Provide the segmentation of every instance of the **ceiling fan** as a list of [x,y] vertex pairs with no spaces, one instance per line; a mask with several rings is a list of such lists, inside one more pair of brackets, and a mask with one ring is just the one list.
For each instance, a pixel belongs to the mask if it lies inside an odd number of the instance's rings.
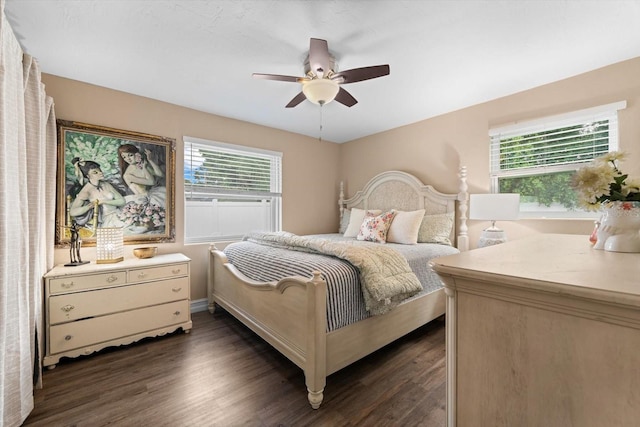
[[253,78],[291,82],[296,82],[302,84],[302,91],[287,104],[286,108],[295,107],[306,99],[321,106],[335,99],[342,104],[351,107],[358,102],[354,97],[339,85],[348,84],[384,76],[390,73],[390,65],[381,65],[358,68],[342,71],[337,71],[334,57],[329,53],[327,40],[311,38],[308,58],[305,64],[305,77],[300,77],[270,74],[253,73]]

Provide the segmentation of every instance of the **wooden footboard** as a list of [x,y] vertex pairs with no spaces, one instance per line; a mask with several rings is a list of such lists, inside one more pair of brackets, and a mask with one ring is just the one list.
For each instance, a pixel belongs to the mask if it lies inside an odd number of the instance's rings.
[[327,338],[327,376],[343,368],[439,317],[445,314],[446,300],[444,289],[442,288],[404,303],[384,315],[369,317],[363,320],[328,333]]
[[304,371],[309,401],[313,409],[317,409],[322,403],[326,377],[399,338],[445,313],[445,297],[443,288],[407,302],[382,316],[373,316],[334,331],[327,333],[326,300],[326,284],[319,272],[315,272],[313,278],[289,277],[276,282],[256,282],[243,275],[229,262],[225,254],[212,246],[210,250],[210,261],[208,287],[209,309],[213,314],[217,303],[260,336]]
[[322,402],[327,373],[326,346],[327,333],[326,302],[326,284],[319,272],[314,272],[313,278],[289,277],[277,282],[256,282],[243,275],[229,262],[225,254],[212,246],[210,252],[208,291],[208,300],[209,310],[212,314],[218,304],[264,339],[304,371],[310,404],[316,410]]

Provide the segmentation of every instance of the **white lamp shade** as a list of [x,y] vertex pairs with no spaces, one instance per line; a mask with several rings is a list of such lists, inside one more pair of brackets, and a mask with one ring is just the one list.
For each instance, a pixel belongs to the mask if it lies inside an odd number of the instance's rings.
[[493,193],[489,194],[470,194],[470,205],[469,218],[473,220],[487,220],[491,221],[506,220],[517,220],[519,215],[520,195],[516,193]]
[[306,98],[310,101],[316,104],[323,105],[332,101],[336,96],[339,90],[339,85],[334,81],[322,78],[323,79],[314,79],[303,82],[302,90]]

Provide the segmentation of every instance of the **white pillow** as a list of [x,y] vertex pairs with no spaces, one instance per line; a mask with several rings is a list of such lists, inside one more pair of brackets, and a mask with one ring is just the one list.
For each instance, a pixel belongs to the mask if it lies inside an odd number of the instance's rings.
[[425,215],[421,224],[418,236],[418,243],[437,243],[441,244],[452,245],[450,238],[450,234],[454,224],[454,212],[430,215]]
[[386,241],[387,233],[390,226],[393,221],[396,214],[396,210],[392,210],[376,216],[367,214],[360,228],[359,234],[357,236],[357,240],[364,241],[368,241],[378,243],[385,243]]
[[395,218],[393,220],[387,233],[386,241],[390,243],[411,244],[416,244],[418,240],[418,235],[423,218],[425,214],[425,209],[413,211],[397,211]]
[[365,217],[365,214],[369,213],[373,216],[379,215],[381,212],[381,210],[364,210],[356,208],[352,208],[350,214],[349,223],[345,232],[344,233],[344,237],[356,237],[358,234]]

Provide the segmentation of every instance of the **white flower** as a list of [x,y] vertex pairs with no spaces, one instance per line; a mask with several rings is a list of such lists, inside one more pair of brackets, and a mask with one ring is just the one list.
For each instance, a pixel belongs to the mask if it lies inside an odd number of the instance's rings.
[[619,160],[623,160],[626,158],[627,154],[624,152],[617,151],[613,151],[606,154],[605,154],[594,160],[596,162],[602,162],[607,163],[612,162],[615,167],[615,162]]
[[623,195],[627,196],[630,194],[636,192],[634,193],[640,192],[640,179],[635,178],[631,178],[631,179],[626,180],[626,183],[622,185],[622,189],[621,191]]
[[640,182],[636,179],[623,179],[623,173],[617,168],[617,161],[624,159],[627,153],[613,151],[596,159],[590,164],[579,169],[572,177],[572,187],[578,192],[578,201],[581,205],[590,210],[597,210],[602,203],[613,201],[640,201]]
[[584,167],[578,170],[573,177],[573,187],[579,190],[579,197],[581,204],[596,204],[598,198],[608,193],[610,184],[617,175],[614,170],[605,163],[595,161],[593,165]]

